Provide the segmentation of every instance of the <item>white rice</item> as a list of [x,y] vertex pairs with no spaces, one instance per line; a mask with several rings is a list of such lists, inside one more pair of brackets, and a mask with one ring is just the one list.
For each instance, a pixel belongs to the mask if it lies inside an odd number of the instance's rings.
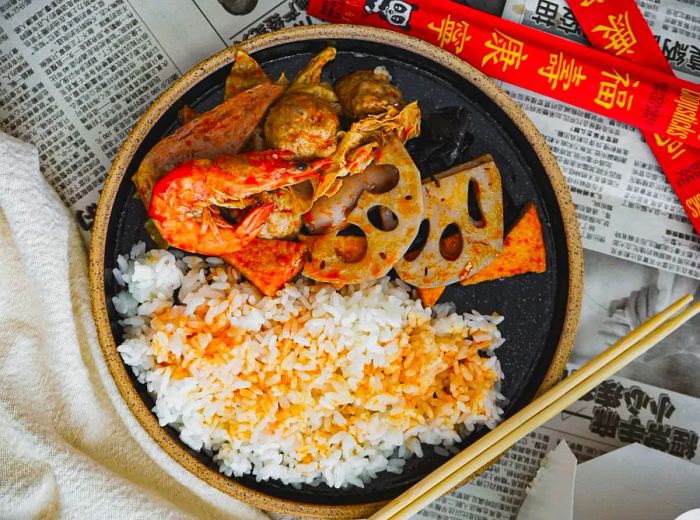
[[238,476],[252,472],[259,481],[273,478],[292,485],[325,483],[331,487],[362,486],[382,471],[400,473],[408,457],[423,456],[423,445],[433,445],[437,453],[447,456],[456,451],[455,443],[478,425],[493,427],[503,411],[497,406],[502,397],[497,390],[502,374],[493,350],[504,342],[496,326],[504,318],[473,313],[456,314],[452,306],[443,304],[428,310],[412,297],[409,286],[387,278],[337,291],[331,287],[302,279],[286,285],[275,297],[264,297],[217,258],[204,259],[162,250],[147,251],[141,242],[125,257],[120,257],[113,276],[124,289],[112,298],[125,333],[118,352],[155,399],[154,412],[163,426],[172,425],[190,448],[211,452],[224,474]]

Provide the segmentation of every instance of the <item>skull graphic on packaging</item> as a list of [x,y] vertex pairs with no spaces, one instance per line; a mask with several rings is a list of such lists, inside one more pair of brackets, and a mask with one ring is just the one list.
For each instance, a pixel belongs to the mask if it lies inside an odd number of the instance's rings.
[[402,0],[366,0],[364,9],[368,13],[373,13],[378,14],[385,20],[392,25],[400,28],[405,31],[409,31],[409,23],[412,12],[418,9],[417,5],[411,4]]

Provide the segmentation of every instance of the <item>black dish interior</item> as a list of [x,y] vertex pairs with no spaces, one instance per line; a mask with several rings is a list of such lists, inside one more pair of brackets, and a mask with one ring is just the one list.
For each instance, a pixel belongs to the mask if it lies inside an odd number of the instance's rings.
[[[338,49],[337,59],[326,66],[323,79],[332,82],[348,72],[383,65],[387,67],[408,101],[418,99],[423,115],[423,136],[408,145],[424,175],[436,173],[444,168],[485,153],[492,153],[502,174],[505,200],[506,230],[510,227],[525,203],[535,200],[543,221],[547,255],[547,273],[522,275],[508,279],[466,287],[456,284],[447,288],[441,301],[453,301],[460,313],[476,309],[484,313],[499,312],[506,317],[500,328],[507,342],[497,351],[505,376],[501,391],[507,398],[505,415],[512,415],[530,401],[541,384],[557,347],[566,310],[568,289],[568,258],[562,216],[553,190],[544,168],[530,144],[517,127],[495,103],[464,78],[427,58],[392,46],[364,41],[342,39],[333,41],[310,40],[286,44],[256,52],[254,56],[274,78],[284,71],[290,78],[317,52],[330,43]],[[111,274],[118,255],[128,253],[135,241],[144,240],[153,246],[143,228],[146,214],[130,179],[144,155],[157,141],[177,127],[177,110],[186,103],[198,110],[209,109],[223,100],[223,84],[230,67],[226,66],[197,83],[157,123],[139,148],[118,191],[109,225],[105,258],[105,287],[113,334],[118,343],[122,335],[111,299],[117,289]],[[384,472],[366,488],[331,489],[326,486],[294,488],[275,481],[257,482],[250,476],[234,479],[241,484],[280,498],[316,504],[354,504],[391,499],[446,461],[427,447],[424,458],[411,458],[400,476]],[[217,470],[209,456],[192,451],[180,442],[174,429],[165,427],[169,434],[203,463]],[[155,405],[143,386],[131,378],[149,409]],[[465,447],[482,433],[476,432],[461,444]]]

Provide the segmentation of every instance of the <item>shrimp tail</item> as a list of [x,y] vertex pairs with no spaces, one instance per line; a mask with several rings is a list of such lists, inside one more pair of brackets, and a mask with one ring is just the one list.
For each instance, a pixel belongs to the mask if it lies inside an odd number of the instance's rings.
[[250,210],[238,225],[235,230],[236,235],[242,240],[255,238],[259,234],[275,207],[274,203],[270,202],[255,207]]

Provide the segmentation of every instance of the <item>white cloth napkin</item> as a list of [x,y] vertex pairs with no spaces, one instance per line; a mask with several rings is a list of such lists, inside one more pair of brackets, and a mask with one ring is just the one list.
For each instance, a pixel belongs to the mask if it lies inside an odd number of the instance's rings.
[[104,363],[90,311],[85,247],[73,218],[40,173],[36,149],[0,132],[0,519],[57,518],[208,518],[269,519],[261,511],[230,498],[189,474],[158,447],[136,421],[122,401]]

